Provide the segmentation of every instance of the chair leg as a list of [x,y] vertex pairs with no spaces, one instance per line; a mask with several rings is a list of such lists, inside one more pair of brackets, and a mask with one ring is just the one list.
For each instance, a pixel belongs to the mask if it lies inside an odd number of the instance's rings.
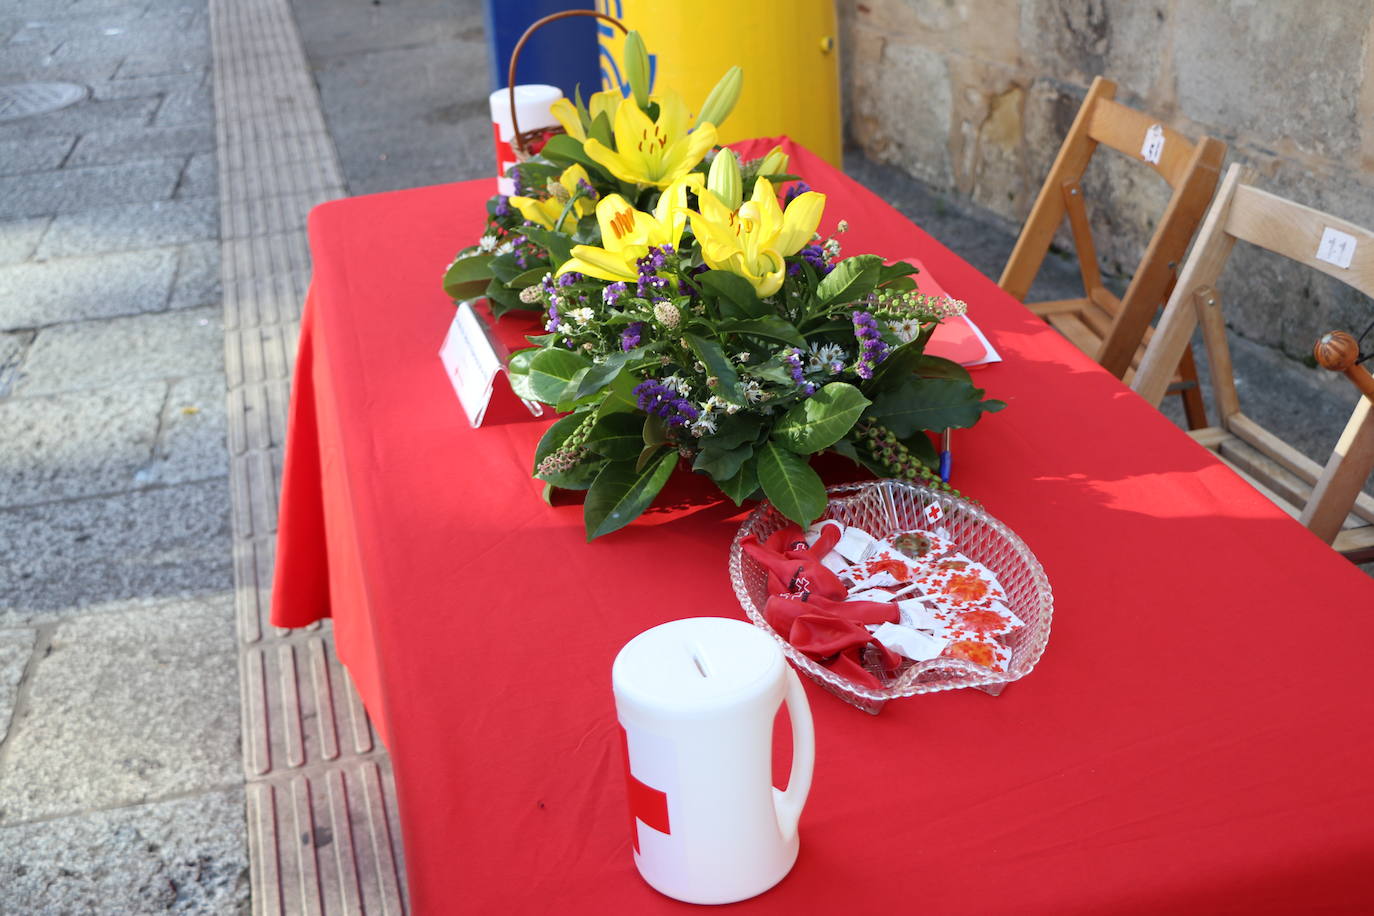
[[1183,386],[1179,393],[1182,399],[1186,420],[1190,430],[1202,429],[1209,425],[1204,401],[1198,379],[1196,364],[1191,343],[1183,352],[1178,369]]

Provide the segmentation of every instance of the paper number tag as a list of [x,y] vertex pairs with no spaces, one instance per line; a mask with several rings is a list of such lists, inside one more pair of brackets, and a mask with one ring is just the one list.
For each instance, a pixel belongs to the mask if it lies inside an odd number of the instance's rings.
[[1155,124],[1147,129],[1140,154],[1145,161],[1155,164],[1160,162],[1165,140],[1163,129],[1160,124]]
[[464,302],[458,308],[440,352],[449,379],[472,426],[476,428],[480,425],[492,395],[494,379],[503,367],[503,361],[485,327],[468,302]]
[[1326,227],[1321,238],[1315,257],[1319,260],[1332,264],[1343,269],[1348,269],[1351,264],[1358,240],[1354,236],[1331,227]]

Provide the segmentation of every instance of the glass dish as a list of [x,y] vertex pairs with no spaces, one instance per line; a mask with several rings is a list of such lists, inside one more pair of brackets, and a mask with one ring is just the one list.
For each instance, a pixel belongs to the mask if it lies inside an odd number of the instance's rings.
[[1052,592],[1040,562],[1008,527],[968,500],[905,481],[880,480],[829,488],[829,504],[823,518],[858,526],[878,538],[889,538],[903,532],[926,529],[923,512],[934,503],[944,512],[941,522],[960,553],[992,570],[1007,593],[1009,608],[1027,625],[1004,639],[1013,652],[1007,672],[996,672],[963,659],[943,658],[908,663],[889,678],[880,677],[884,687],[873,690],[834,673],[798,651],[770,626],[761,612],[768,598],[766,570],[742,550],[742,539],[752,533],[761,541],[790,522],[765,501],[743,522],[730,548],[730,575],[737,598],[751,621],[776,639],[795,666],[837,697],[876,715],[889,699],[973,686],[995,696],[1005,685],[1028,674],[1039,660],[1048,641],[1053,607]]

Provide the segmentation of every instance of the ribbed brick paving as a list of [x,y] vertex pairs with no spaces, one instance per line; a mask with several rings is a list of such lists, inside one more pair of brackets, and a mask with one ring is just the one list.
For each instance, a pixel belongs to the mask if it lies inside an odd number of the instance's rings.
[[272,627],[268,619],[277,506],[291,372],[310,267],[304,221],[312,206],[344,195],[344,182],[287,0],[210,0],[219,181],[234,564],[241,663],[244,767],[246,776],[253,910],[260,914],[402,913],[405,909],[400,848],[389,763],[347,675],[335,657],[329,625],[287,631]]

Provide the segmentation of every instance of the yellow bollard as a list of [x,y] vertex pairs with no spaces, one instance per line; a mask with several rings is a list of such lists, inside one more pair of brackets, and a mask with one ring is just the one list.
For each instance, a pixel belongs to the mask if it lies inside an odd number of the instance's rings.
[[[692,112],[698,112],[718,78],[736,63],[744,70],[741,99],[720,131],[720,143],[727,144],[745,139],[786,134],[837,167],[841,165],[842,147],[836,12],[831,0],[597,0],[597,10],[619,19],[628,29],[639,30],[649,50],[653,86],[676,89]],[[623,69],[623,36],[610,25],[602,24],[599,34],[603,88],[626,91]]]

